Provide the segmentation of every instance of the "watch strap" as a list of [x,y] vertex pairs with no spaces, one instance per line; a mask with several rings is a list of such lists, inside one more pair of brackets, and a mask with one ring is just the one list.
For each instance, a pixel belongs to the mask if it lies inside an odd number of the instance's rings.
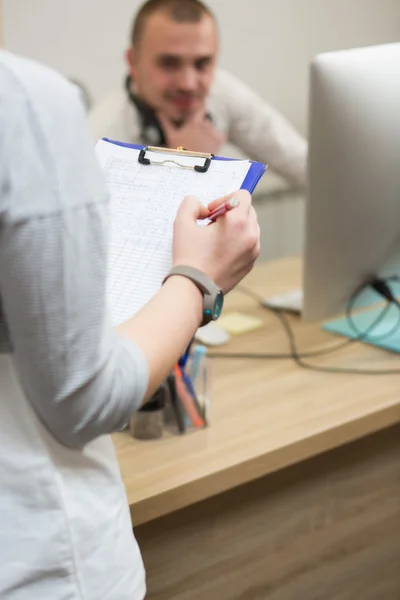
[[189,279],[199,288],[203,295],[203,319],[201,325],[202,327],[214,319],[214,308],[217,295],[221,293],[220,289],[211,278],[202,271],[193,267],[186,265],[178,265],[173,267],[163,281],[163,285],[167,279],[172,276],[177,275],[183,276]]

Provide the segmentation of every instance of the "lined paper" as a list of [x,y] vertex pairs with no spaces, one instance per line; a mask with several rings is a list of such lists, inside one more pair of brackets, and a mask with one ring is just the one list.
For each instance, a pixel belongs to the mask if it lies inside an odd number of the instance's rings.
[[[204,204],[240,188],[250,168],[250,161],[213,161],[207,173],[200,173],[171,164],[160,166],[138,164],[139,151],[100,140],[96,147],[96,153],[104,174],[110,193],[110,212],[111,222],[108,277],[108,292],[113,323],[117,325],[132,317],[159,289],[172,264],[172,245],[173,223],[180,204],[185,196],[194,195]],[[155,160],[165,159],[165,155],[153,156]]]

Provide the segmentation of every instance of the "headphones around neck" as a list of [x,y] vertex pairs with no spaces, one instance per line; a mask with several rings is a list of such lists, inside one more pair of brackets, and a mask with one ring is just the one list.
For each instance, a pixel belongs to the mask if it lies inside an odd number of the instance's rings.
[[154,110],[134,93],[132,89],[132,78],[128,75],[125,82],[125,88],[130,102],[135,106],[140,118],[141,126],[141,137],[144,145],[165,146],[166,142],[165,136]]

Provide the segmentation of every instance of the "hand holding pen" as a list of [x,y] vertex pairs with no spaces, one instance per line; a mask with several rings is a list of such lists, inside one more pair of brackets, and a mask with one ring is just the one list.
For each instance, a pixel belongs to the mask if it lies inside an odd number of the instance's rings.
[[226,199],[222,202],[218,200],[211,202],[208,206],[210,212],[207,218],[212,222],[215,222],[218,217],[223,216],[227,212],[232,209],[239,205],[238,199],[234,197],[231,197]]
[[[173,265],[187,265],[192,266],[206,273],[226,294],[250,271],[259,255],[260,239],[260,233],[256,213],[252,205],[251,196],[246,190],[241,189],[209,204],[208,207],[201,206],[198,199],[194,197],[186,197],[180,205],[174,224],[173,247]],[[218,209],[219,216],[215,217],[214,209]],[[214,217],[214,221],[209,220],[210,213]],[[211,263],[209,259],[211,255],[215,258]],[[203,221],[203,226],[199,226],[199,221]]]

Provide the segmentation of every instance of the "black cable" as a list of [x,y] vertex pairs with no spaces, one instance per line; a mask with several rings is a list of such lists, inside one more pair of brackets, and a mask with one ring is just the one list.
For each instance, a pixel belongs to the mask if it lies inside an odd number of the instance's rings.
[[[300,357],[308,357],[324,355],[340,349],[351,344],[365,340],[367,337],[371,340],[375,341],[382,340],[391,336],[397,331],[400,325],[400,303],[392,293],[386,281],[394,280],[399,281],[399,277],[395,276],[390,276],[387,280],[373,279],[363,284],[354,292],[347,305],[346,310],[346,318],[358,337],[349,339],[332,347],[307,353],[301,353]],[[365,331],[360,331],[356,326],[352,315],[354,310],[357,299],[368,286],[375,290],[377,293],[386,299],[387,303],[375,320],[371,323]],[[384,333],[376,336],[371,336],[372,332],[383,319],[386,315],[390,308],[392,302],[399,310],[399,315],[395,324],[391,329]],[[261,298],[240,284],[238,287],[239,291],[248,295],[261,304]],[[286,316],[285,311],[279,309],[275,309],[280,320]],[[287,318],[285,322],[287,327],[291,328]],[[273,311],[273,307],[266,307]]]
[[[399,314],[396,322],[393,327],[389,330],[379,335],[372,335],[372,331],[368,336],[368,339],[373,342],[381,341],[389,337],[395,333],[399,329],[400,325],[400,309]],[[362,331],[358,329],[357,325],[356,325],[352,315],[347,315],[347,320],[350,326],[353,330],[357,337],[354,339],[357,341],[362,341],[367,336]],[[385,316],[390,308],[390,304],[389,303],[385,308]],[[374,328],[379,324],[380,323],[375,323]]]
[[[213,358],[238,358],[247,359],[254,358],[278,360],[287,359],[293,360],[293,353],[234,353],[214,352],[208,355]],[[369,333],[365,332],[360,335],[360,340],[353,338],[326,348],[314,351],[297,354],[302,358],[310,358],[325,355],[347,347],[364,338]],[[283,310],[269,306],[262,306],[279,319],[287,333],[287,328],[291,329],[290,325],[287,320]],[[262,298],[251,290],[242,285],[237,285],[236,290],[248,296],[254,300],[259,304],[262,304]],[[358,290],[350,300],[349,304],[351,313],[355,301],[360,292]],[[374,322],[372,326],[377,327],[378,322]],[[383,316],[378,321],[382,320]]]
[[[369,339],[372,341],[379,341],[391,336],[400,326],[400,305],[397,299],[393,294],[387,282],[393,280],[398,280],[398,276],[393,276],[383,280],[374,278],[363,284],[355,293],[353,297],[355,300],[362,292],[366,287],[370,287],[377,292],[377,294],[386,299],[388,306],[393,303],[399,310],[399,314],[398,319],[392,329],[380,335],[373,336],[368,334]],[[350,326],[357,337],[365,336],[363,332],[359,330],[353,318],[352,314],[354,306],[354,302],[350,302],[347,307],[346,312],[346,317]]]
[[[298,354],[295,340],[292,329],[286,315],[282,312],[281,317],[285,323],[285,330],[290,341],[292,352],[292,357],[298,366],[304,369],[325,373],[367,375],[383,375],[400,374],[400,369],[361,369],[353,368],[327,367],[319,366],[306,361],[302,356]],[[376,327],[378,323],[378,318],[380,322],[384,318],[389,308],[388,304],[381,312],[377,319],[373,322],[372,326]],[[355,338],[353,341],[361,341]]]
[[[373,340],[383,339],[393,334],[397,329],[400,322],[400,304],[397,299],[392,293],[386,282],[392,280],[400,281],[399,277],[393,276],[384,280],[375,279],[362,285],[353,295],[348,304],[346,312],[350,324],[354,323],[352,316],[354,305],[359,295],[368,285],[387,300],[387,304],[365,332],[361,332],[356,337],[331,347],[311,352],[299,354],[294,334],[287,316],[283,310],[270,307],[264,307],[280,320],[287,336],[291,352],[287,354],[249,353],[228,353],[214,352],[207,355],[211,358],[262,359],[290,359],[295,361],[298,366],[305,369],[328,373],[337,373],[358,374],[379,375],[400,374],[400,369],[358,369],[334,367],[321,367],[305,361],[304,358],[308,358],[320,356],[337,351],[367,338],[383,319],[390,308],[390,304],[394,304],[399,309],[399,318],[394,327],[383,335],[377,337]],[[257,294],[240,284],[236,289],[254,299],[257,303],[261,304],[262,298]]]

